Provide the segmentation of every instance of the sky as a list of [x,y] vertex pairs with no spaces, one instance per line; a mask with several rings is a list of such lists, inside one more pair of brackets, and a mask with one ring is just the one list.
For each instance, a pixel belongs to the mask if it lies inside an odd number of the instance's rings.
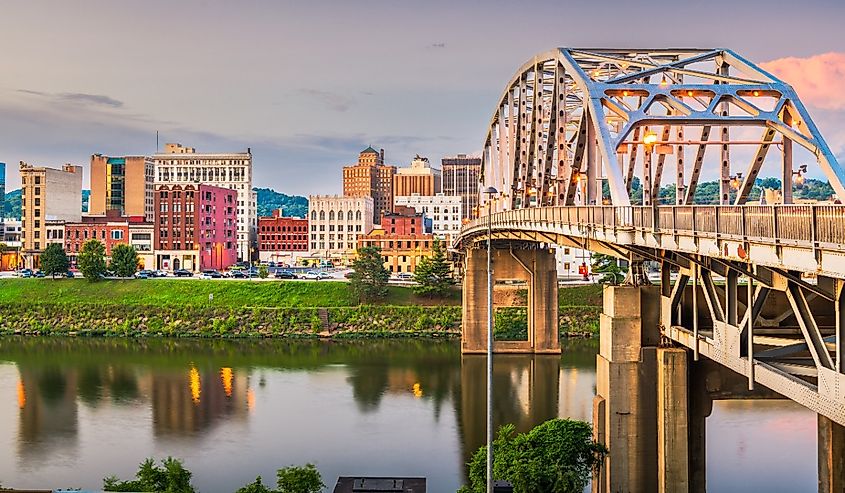
[[258,1],[66,1],[3,0],[0,22],[0,161],[7,162],[7,190],[19,188],[18,161],[55,167],[67,162],[87,167],[91,154],[126,155],[155,153],[157,131],[160,144],[178,142],[204,152],[253,150],[255,185],[290,194],[337,193],[341,191],[341,167],[356,161],[358,152],[366,147],[384,148],[388,163],[405,167],[417,153],[429,157],[434,164],[447,155],[479,153],[497,99],[517,68],[535,54],[559,46],[588,47],[728,47],[771,70],[796,88],[834,152],[845,163],[845,1],[809,0],[776,4],[761,0],[690,2],[647,0],[635,2],[457,1]]

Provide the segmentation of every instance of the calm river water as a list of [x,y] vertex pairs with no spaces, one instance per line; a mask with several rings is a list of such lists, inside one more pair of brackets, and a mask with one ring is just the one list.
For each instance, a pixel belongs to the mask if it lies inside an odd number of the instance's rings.
[[[484,439],[484,357],[461,358],[457,342],[408,341],[312,342],[0,338],[0,485],[19,488],[100,488],[104,476],[115,474],[128,479],[145,457],[180,457],[194,474],[194,484],[202,492],[231,492],[260,475],[273,485],[277,467],[315,462],[331,490],[338,475],[389,475],[426,476],[431,493],[455,491],[464,481],[464,463]],[[708,491],[733,492],[740,484],[747,491],[787,492],[816,491],[816,441],[815,414],[785,401],[718,401],[707,423]],[[590,420],[595,384],[596,340],[567,342],[562,357],[503,356],[495,358],[495,422],[514,422],[522,431],[553,416]]]

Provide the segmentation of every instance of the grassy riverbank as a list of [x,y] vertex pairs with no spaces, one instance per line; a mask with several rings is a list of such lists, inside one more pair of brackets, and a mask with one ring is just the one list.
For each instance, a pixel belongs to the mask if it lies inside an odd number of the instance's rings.
[[[77,280],[0,279],[0,334],[153,337],[245,338],[251,337],[300,338],[332,337],[337,338],[459,337],[461,320],[460,293],[457,289],[445,300],[417,297],[410,288],[391,286],[388,298],[376,305],[359,305],[345,282],[280,282],[181,280],[141,280],[89,282]],[[592,333],[597,327],[601,290],[600,286],[579,286],[560,290],[561,318],[561,333]],[[527,316],[524,308],[499,308],[497,315],[497,337],[510,340],[524,337]]]

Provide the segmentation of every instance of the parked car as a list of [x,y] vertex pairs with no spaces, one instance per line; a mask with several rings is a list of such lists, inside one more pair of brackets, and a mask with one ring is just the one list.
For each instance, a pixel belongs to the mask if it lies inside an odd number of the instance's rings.
[[206,270],[204,271],[203,271],[200,277],[203,279],[213,279],[222,278],[223,276],[219,271],[215,270]]
[[173,272],[173,276],[180,277],[191,277],[192,275],[193,274],[189,271],[185,269],[178,269]]
[[44,278],[45,276],[44,272],[40,270],[38,270],[32,275],[37,278]]
[[162,270],[155,270],[157,271],[153,271],[153,276],[156,277],[167,277],[167,272]]
[[247,274],[245,274],[243,270],[230,270],[228,273],[228,277],[234,278],[237,279],[242,279],[247,278]]
[[304,276],[305,279],[314,280],[330,279],[331,277],[330,275],[324,272],[316,271],[307,271]]
[[274,277],[278,279],[296,279],[296,277],[293,272],[292,272],[288,270],[277,270]]
[[355,272],[354,270],[347,271],[344,275],[345,278],[348,279],[352,278]]
[[71,279],[75,278],[75,274],[71,271],[67,271],[65,274],[65,277]]
[[401,280],[402,281],[411,281],[414,279],[414,275],[412,273],[406,272],[402,272],[397,275],[397,279]]
[[135,273],[134,277],[138,279],[147,279],[151,277],[154,277],[154,272],[149,270],[144,269],[139,271]]
[[27,268],[28,269],[23,269],[18,273],[19,277],[24,278],[29,278],[33,276],[33,272],[32,270]]

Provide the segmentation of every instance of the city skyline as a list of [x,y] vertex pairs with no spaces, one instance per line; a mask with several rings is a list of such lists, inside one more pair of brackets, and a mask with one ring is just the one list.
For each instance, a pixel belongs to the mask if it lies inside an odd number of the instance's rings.
[[[206,152],[254,151],[256,185],[294,194],[337,193],[342,189],[336,173],[368,145],[386,150],[386,163],[407,167],[415,154],[427,155],[436,166],[444,156],[478,153],[497,97],[517,67],[536,53],[558,46],[727,46],[793,84],[840,161],[845,157],[845,93],[834,89],[845,86],[845,40],[828,36],[845,14],[845,6],[830,0],[814,0],[774,12],[758,0],[736,5],[723,1],[711,2],[709,22],[699,22],[703,14],[695,7],[650,0],[632,8],[614,2],[572,7],[534,1],[519,17],[503,2],[428,3],[420,5],[369,2],[323,6],[253,2],[246,5],[200,2],[125,4],[90,2],[73,6],[50,2],[10,2],[4,6],[13,22],[0,34],[7,70],[0,95],[0,162],[26,161],[39,166],[59,167],[66,162],[83,165],[85,188],[90,183],[90,154],[153,155],[157,143],[180,142]],[[785,14],[791,19],[789,32],[783,36],[768,35]],[[13,165],[6,178],[10,185],[21,182]],[[606,16],[606,10],[624,10],[625,16]]]

